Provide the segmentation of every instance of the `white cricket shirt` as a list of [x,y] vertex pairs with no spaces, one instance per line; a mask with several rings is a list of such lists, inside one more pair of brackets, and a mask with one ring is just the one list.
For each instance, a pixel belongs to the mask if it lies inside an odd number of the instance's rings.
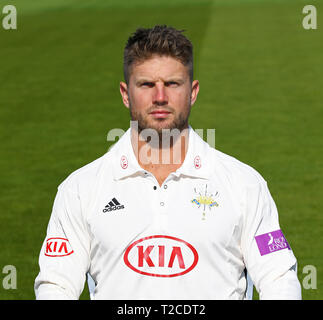
[[301,299],[300,284],[292,267],[296,265],[296,260],[290,247],[280,229],[276,206],[269,192],[265,181],[255,170],[239,161],[212,148],[190,127],[188,148],[184,163],[177,171],[170,174],[160,187],[154,176],[140,167],[132,149],[130,128],[105,155],[71,174],[58,188],[45,239],[39,256],[40,272],[35,281],[36,299],[78,299],[84,286],[88,271],[96,283],[93,299],[243,299],[246,291],[246,269],[262,299]]

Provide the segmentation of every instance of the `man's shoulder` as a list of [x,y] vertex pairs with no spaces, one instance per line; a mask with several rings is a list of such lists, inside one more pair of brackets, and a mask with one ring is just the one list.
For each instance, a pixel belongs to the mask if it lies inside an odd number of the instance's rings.
[[234,157],[216,149],[212,148],[216,160],[216,166],[221,174],[225,175],[228,179],[232,180],[236,183],[243,184],[244,186],[255,185],[266,183],[265,179],[263,177],[255,168],[250,165],[243,162]]
[[243,162],[235,157],[223,152],[216,148],[210,145],[205,141],[198,134],[194,134],[195,140],[198,151],[205,155],[205,160],[202,160],[207,162],[207,171],[214,174],[214,172],[217,177],[221,176],[225,179],[235,184],[248,186],[249,185],[258,185],[264,183],[265,181],[261,174],[252,166]]
[[77,189],[81,186],[90,187],[92,183],[99,179],[102,174],[109,165],[108,164],[111,157],[109,152],[106,152],[105,154],[70,173],[61,183],[57,188],[62,188]]

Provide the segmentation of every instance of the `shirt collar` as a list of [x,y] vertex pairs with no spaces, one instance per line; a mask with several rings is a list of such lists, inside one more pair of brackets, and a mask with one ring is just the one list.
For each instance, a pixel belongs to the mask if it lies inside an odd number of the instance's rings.
[[[199,178],[208,179],[210,172],[210,165],[208,157],[208,152],[210,147],[189,125],[189,136],[187,152],[182,166],[172,173],[173,176],[180,177],[181,175]],[[109,152],[113,153],[113,171],[114,179],[118,180],[126,177],[144,175],[145,171],[139,164],[136,158],[131,142],[131,128],[129,128],[119,140],[110,150]]]

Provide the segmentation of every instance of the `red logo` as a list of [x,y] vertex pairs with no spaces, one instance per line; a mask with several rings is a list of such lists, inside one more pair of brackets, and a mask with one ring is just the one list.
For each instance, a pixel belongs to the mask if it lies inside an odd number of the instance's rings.
[[200,156],[196,156],[194,159],[194,165],[196,169],[202,168],[201,167],[201,160]]
[[145,275],[159,277],[174,277],[183,275],[191,271],[196,265],[198,261],[198,254],[196,250],[192,245],[181,239],[169,236],[159,235],[155,235],[140,239],[131,244],[126,250],[124,256],[124,262],[129,268],[138,273]]
[[46,244],[45,255],[51,257],[60,257],[67,256],[73,253],[74,252],[71,247],[68,241],[68,239],[62,238],[51,238],[47,239]]
[[122,168],[122,169],[126,169],[128,166],[128,161],[126,157],[127,156],[122,156],[120,160],[120,164]]

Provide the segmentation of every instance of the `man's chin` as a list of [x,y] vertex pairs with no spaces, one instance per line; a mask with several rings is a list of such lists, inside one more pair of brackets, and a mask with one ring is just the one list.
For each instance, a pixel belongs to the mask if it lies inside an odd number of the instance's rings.
[[173,124],[168,124],[170,125],[151,125],[143,129],[149,129],[158,133],[158,135],[166,134],[171,131],[176,130],[182,131],[184,128],[183,126],[183,128]]
[[178,123],[175,121],[170,121],[164,120],[160,121],[156,120],[155,121],[149,122],[145,128],[149,128],[155,130],[160,134],[164,131],[170,131],[174,129],[177,129],[181,131],[186,128],[188,127],[188,126],[187,122],[182,122]]

